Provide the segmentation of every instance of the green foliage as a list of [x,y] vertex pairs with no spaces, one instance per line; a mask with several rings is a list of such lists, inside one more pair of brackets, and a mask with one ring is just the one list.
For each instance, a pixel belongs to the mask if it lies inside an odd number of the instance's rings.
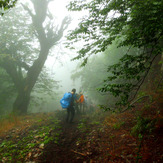
[[142,148],[143,139],[145,134],[150,134],[155,128],[156,119],[152,119],[143,117],[142,116],[138,116],[137,119],[136,125],[132,128],[131,133],[134,136],[138,137],[140,142],[139,147],[138,145],[138,150],[136,159],[136,163],[138,163],[139,159],[143,158],[142,157],[140,152],[141,146]]
[[6,11],[7,10],[10,8],[14,7],[16,2],[18,1],[16,0],[0,0],[0,15],[3,15]]
[[114,124],[113,127],[115,129],[120,129],[123,124],[124,126],[125,122],[118,122]]
[[[0,18],[1,22],[0,27],[0,39],[1,43],[0,46],[0,54],[5,54],[9,56],[16,65],[16,67],[20,69],[20,67],[22,72],[23,70],[23,76],[25,75],[26,69],[37,57],[36,53],[38,52],[38,46],[31,46],[29,45],[34,43],[36,38],[34,34],[34,30],[32,26],[28,23],[30,18],[22,9],[22,7],[18,6],[8,13],[2,17]],[[26,24],[26,26],[23,25]]]
[[140,116],[138,116],[136,124],[132,129],[131,132],[131,134],[140,138],[141,139],[144,134],[146,134],[151,133],[154,128],[156,121],[155,119],[153,120],[149,118],[145,118]]
[[[123,105],[127,105],[135,96],[140,87],[144,81],[145,78],[150,70],[152,64],[156,57],[162,53],[163,27],[163,14],[162,10],[163,6],[163,2],[159,0],[129,0],[125,1],[121,0],[103,0],[79,1],[75,0],[69,3],[68,9],[72,11],[79,11],[86,10],[90,13],[88,15],[84,16],[78,27],[73,31],[71,31],[68,37],[69,42],[67,44],[68,47],[74,46],[75,42],[81,41],[81,37],[85,41],[85,45],[78,51],[78,56],[73,59],[78,59],[83,58],[84,60],[83,66],[87,63],[87,60],[90,55],[95,54],[106,51],[108,47],[113,43],[113,41],[117,40],[117,47],[121,47],[125,46],[130,47],[124,56],[122,56],[119,62],[108,66],[108,77],[104,81],[104,85],[98,91],[105,92],[110,92],[113,96],[118,97],[120,101],[115,103],[120,107]],[[129,54],[131,48],[139,48],[139,51],[135,53]]]
[[80,122],[77,127],[80,131],[84,133],[85,132],[88,130],[88,127],[86,123],[86,119],[82,119],[81,121],[80,119]]
[[[109,111],[108,106],[112,108],[114,107],[114,103],[118,100],[119,97],[117,97],[122,91],[120,93],[120,87],[124,86],[128,87],[125,89],[131,89],[131,83],[129,84],[125,83],[124,80],[120,79],[119,78],[117,80],[117,75],[115,73],[115,80],[116,78],[118,83],[121,80],[121,83],[122,84],[117,84],[112,81],[106,80],[105,79],[108,74],[112,75],[111,71],[108,70],[108,65],[113,66],[111,65],[115,64],[115,68],[117,68],[116,65],[119,64],[118,62],[122,56],[124,56],[128,50],[128,47],[121,47],[117,48],[116,46],[116,42],[115,42],[101,55],[92,56],[88,61],[87,65],[86,66],[79,68],[78,66],[72,76],[73,81],[74,80],[80,78],[81,78],[81,82],[82,88],[84,91],[84,93],[88,95],[88,98],[90,98],[98,104],[104,104],[103,108],[105,108],[105,109]],[[107,82],[108,83],[112,83],[109,88],[108,84],[106,84],[106,89],[110,89],[108,91],[112,90],[112,94],[114,95],[109,94],[104,91],[104,86],[102,89],[98,89],[98,88],[103,86],[103,81]],[[129,52],[130,56],[133,56],[133,54],[138,53],[140,50],[136,48],[132,48]],[[120,73],[124,73],[122,72],[119,70]],[[101,92],[97,91],[100,90]],[[107,107],[104,106],[107,105]]]
[[79,52],[79,58],[86,55],[83,53],[91,52],[93,48],[93,54],[102,51],[106,50],[109,45],[117,38],[119,39],[119,46],[129,46],[129,45],[137,47],[143,47],[147,44],[152,44],[154,40],[160,39],[162,28],[162,9],[163,3],[158,0],[152,0],[148,1],[144,0],[129,0],[125,1],[119,0],[121,1],[111,0],[112,1],[105,0],[81,1],[77,1],[75,0],[69,3],[68,9],[74,11],[88,10],[89,15],[84,17],[76,30],[72,31],[68,38],[73,42],[81,39],[82,37],[85,41],[89,38],[95,41],[93,43],[83,47]]

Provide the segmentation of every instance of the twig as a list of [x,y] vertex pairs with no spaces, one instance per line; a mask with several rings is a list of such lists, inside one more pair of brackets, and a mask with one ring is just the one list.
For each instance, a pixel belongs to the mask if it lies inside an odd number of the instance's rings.
[[87,156],[87,155],[73,150],[70,150],[73,152],[79,154],[83,156]]

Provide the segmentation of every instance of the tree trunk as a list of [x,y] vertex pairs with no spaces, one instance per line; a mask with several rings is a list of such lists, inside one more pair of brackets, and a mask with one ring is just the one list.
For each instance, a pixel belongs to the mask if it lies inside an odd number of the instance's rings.
[[27,74],[27,75],[26,79],[22,81],[23,83],[21,88],[19,88],[19,91],[15,101],[13,105],[13,112],[20,115],[21,114],[26,114],[29,105],[30,99],[30,95],[33,88],[43,67],[49,52],[49,48],[46,48],[46,47],[40,51],[40,56],[33,64],[30,68]]
[[22,92],[19,92],[13,105],[13,111],[14,113],[20,115],[28,113],[27,112],[28,107],[30,100],[30,96],[29,92],[28,94],[24,91],[20,91]]

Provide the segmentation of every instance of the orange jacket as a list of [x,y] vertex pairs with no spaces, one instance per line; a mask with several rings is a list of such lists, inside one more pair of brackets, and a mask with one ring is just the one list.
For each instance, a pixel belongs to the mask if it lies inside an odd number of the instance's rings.
[[84,101],[84,95],[82,94],[79,99],[79,101],[78,99],[79,103],[83,103]]

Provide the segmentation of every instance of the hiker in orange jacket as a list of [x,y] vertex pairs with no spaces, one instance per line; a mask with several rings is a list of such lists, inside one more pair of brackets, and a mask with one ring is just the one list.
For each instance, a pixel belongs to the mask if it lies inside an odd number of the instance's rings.
[[79,95],[80,93],[80,98],[78,99],[79,107],[81,114],[83,112],[84,114],[84,96],[82,92],[80,90]]

